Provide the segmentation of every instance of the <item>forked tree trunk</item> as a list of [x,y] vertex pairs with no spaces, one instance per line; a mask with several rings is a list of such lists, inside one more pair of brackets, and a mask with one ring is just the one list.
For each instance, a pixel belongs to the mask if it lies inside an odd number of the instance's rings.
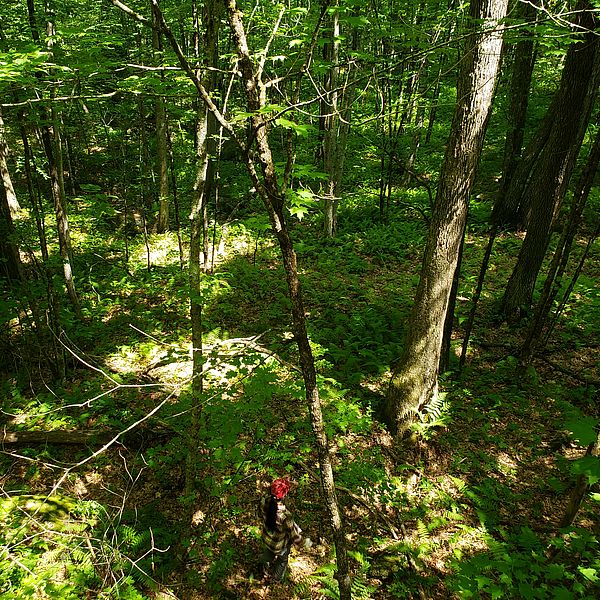
[[494,87],[499,66],[502,46],[502,27],[500,22],[506,14],[507,0],[472,0],[470,10],[472,31],[466,42],[462,68],[458,78],[457,102],[431,219],[421,274],[402,358],[393,373],[386,401],[387,418],[394,433],[398,435],[404,434],[417,413],[427,404],[437,398],[438,374],[444,327],[452,283],[456,270],[460,246],[466,222],[469,196],[473,184],[491,109]]
[[[595,29],[597,24],[594,14],[589,10],[578,14],[578,25],[587,32],[581,41],[571,45],[567,53],[559,88],[549,112],[553,116],[550,131],[546,141],[538,156],[522,195],[529,199],[530,206],[527,220],[527,233],[503,297],[501,311],[507,319],[517,319],[530,307],[536,280],[548,246],[553,222],[560,209],[587,126],[600,81],[600,43]],[[580,7],[590,8],[583,2]]]

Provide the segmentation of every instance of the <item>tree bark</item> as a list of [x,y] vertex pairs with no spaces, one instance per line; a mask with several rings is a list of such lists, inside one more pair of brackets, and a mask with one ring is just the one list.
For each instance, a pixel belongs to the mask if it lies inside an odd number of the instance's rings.
[[4,275],[11,282],[20,282],[22,279],[22,265],[20,255],[19,246],[16,239],[16,231],[12,217],[11,206],[8,200],[7,191],[4,185],[0,185],[0,275]]
[[16,217],[20,210],[20,206],[13,186],[12,181],[8,167],[8,159],[9,151],[8,144],[5,137],[5,128],[1,108],[0,109],[0,172],[1,182],[5,190],[6,197],[10,212],[12,217]]
[[[502,171],[499,193],[495,203],[494,212],[496,220],[516,227],[522,220],[519,216],[518,206],[508,206],[505,202],[508,188],[518,164],[522,149],[532,75],[536,56],[534,34],[529,29],[523,28],[519,34],[524,37],[515,45],[512,66],[512,70],[509,87],[509,97],[506,117],[507,124]],[[525,3],[518,3],[519,16],[528,22],[534,22],[536,13],[536,9],[533,4]]]
[[[587,492],[590,488],[588,477],[585,473],[578,477],[574,488],[569,498],[567,506],[559,524],[560,528],[569,527],[575,519]],[[600,460],[600,432],[594,442],[587,448],[586,455],[596,457]]]
[[569,217],[564,225],[563,232],[553,256],[546,279],[524,342],[520,352],[520,364],[522,371],[529,365],[543,335],[554,300],[562,284],[562,276],[569,258],[575,236],[597,172],[600,164],[600,133],[597,133],[595,140],[580,178],[576,186],[572,201]]
[[[156,229],[157,233],[163,233],[169,230],[169,219],[170,205],[169,192],[168,169],[167,114],[165,104],[163,97],[159,95],[155,100],[156,146],[156,156],[158,176],[158,196],[159,210],[156,225]],[[155,8],[153,3],[152,14],[153,23],[152,36],[152,42],[155,56],[160,56],[162,51],[162,45],[159,27],[156,22]],[[155,7],[158,8],[158,2]]]
[[[41,431],[10,431],[3,428],[0,432],[0,447],[7,445],[23,445],[21,446],[54,444],[63,445],[104,445],[116,437],[120,431],[97,431],[91,430],[81,431],[63,430]],[[122,439],[127,446],[138,447],[144,445],[150,441],[172,436],[173,432],[168,430],[138,430],[129,431]]]
[[506,14],[507,0],[473,0],[470,5],[471,31],[466,43],[462,66],[457,85],[458,98],[432,215],[419,284],[412,313],[403,355],[392,376],[386,401],[387,420],[396,436],[404,434],[420,408],[437,398],[438,372],[444,325],[452,283],[456,270],[460,245],[466,222],[469,195],[473,184],[491,109],[494,88],[500,61],[502,45],[502,27],[500,21]]
[[20,281],[22,277],[22,266],[19,247],[16,237],[16,231],[13,220],[19,212],[20,208],[13,186],[8,167],[8,146],[4,134],[4,122],[0,108],[0,174],[1,178],[0,185],[0,272],[3,272],[10,281]]
[[462,260],[464,249],[465,233],[464,229],[458,253],[457,265],[454,274],[450,291],[443,331],[443,338],[440,356],[439,373],[444,373],[449,370],[451,361],[451,352],[452,334],[454,326],[454,321]]
[[[206,248],[207,234],[205,212],[212,185],[213,172],[211,166],[211,160],[214,149],[214,134],[216,130],[216,122],[214,116],[202,100],[197,109],[196,136],[197,170],[190,221],[189,280],[190,294],[190,316],[192,339],[192,351],[193,379],[192,383],[193,401],[189,434],[189,453],[186,468],[186,496],[190,497],[194,492],[197,467],[198,446],[203,432],[201,406],[202,396],[204,389],[203,369],[204,365],[203,346],[203,323],[202,319],[203,301],[201,293],[202,271],[201,257],[204,252],[204,270],[206,270],[208,255]],[[203,44],[205,52],[204,67],[216,67],[218,59],[218,44],[219,8],[214,0],[206,0],[204,8],[204,25]],[[214,75],[209,75],[204,78],[204,84],[208,93],[212,93],[215,83]],[[195,40],[195,52],[199,59],[199,40]]]
[[530,307],[536,280],[548,246],[553,222],[560,209],[587,126],[600,81],[600,42],[595,30],[597,23],[594,13],[587,10],[579,14],[578,24],[587,31],[582,40],[571,45],[567,53],[559,88],[549,113],[553,115],[550,131],[546,141],[538,156],[522,195],[530,201],[530,216],[527,220],[527,233],[503,297],[501,310],[503,315],[510,320],[518,319]]
[[[72,265],[73,257],[68,218],[67,204],[62,171],[62,159],[60,135],[58,127],[58,118],[54,108],[49,112],[45,109],[41,109],[41,137],[48,165],[48,170],[56,219],[60,254],[62,259],[65,284],[71,305],[78,318],[82,318],[81,307],[76,289]],[[54,23],[54,11],[52,3],[48,0],[46,4],[47,30],[47,49],[52,57],[55,32]],[[28,8],[30,21],[32,28],[32,36],[35,42],[40,43],[40,39],[36,24],[33,0],[28,0]]]
[[324,169],[328,176],[324,191],[324,229],[327,236],[334,237],[337,230],[337,211],[340,197],[343,167],[345,161],[346,141],[349,128],[348,117],[349,96],[352,88],[346,85],[339,91],[340,30],[339,7],[336,1],[331,18],[331,39],[324,49],[330,49],[325,57],[330,63],[326,82],[324,98],[321,107],[324,131],[323,140],[323,155]]

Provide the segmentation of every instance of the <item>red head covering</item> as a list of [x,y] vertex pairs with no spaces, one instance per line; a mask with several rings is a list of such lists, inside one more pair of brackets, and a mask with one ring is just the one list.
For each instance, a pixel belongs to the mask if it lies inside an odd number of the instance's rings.
[[290,483],[288,479],[277,479],[272,482],[271,487],[271,495],[280,500],[284,498],[288,493],[290,489]]

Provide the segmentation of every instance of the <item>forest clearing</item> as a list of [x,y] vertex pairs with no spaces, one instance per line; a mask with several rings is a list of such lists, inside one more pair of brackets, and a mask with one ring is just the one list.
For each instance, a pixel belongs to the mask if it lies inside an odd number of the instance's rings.
[[379,1],[111,0],[27,0],[0,7],[0,599],[425,599],[594,599],[600,597],[600,285],[599,105],[600,47],[597,5],[589,0],[545,4],[517,0]]

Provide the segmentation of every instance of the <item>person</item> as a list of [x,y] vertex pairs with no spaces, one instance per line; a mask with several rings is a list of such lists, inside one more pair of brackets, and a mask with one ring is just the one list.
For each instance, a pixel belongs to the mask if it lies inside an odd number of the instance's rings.
[[[265,548],[261,557],[261,561],[265,575],[271,575],[275,581],[280,581],[284,578],[288,564],[290,550],[293,545],[299,546],[303,540],[302,531],[295,521],[291,513],[284,504],[284,500],[290,489],[290,482],[286,479],[275,479],[270,486],[270,493],[260,500],[258,511],[262,524],[262,540]],[[305,545],[310,548],[310,540],[306,537]]]

